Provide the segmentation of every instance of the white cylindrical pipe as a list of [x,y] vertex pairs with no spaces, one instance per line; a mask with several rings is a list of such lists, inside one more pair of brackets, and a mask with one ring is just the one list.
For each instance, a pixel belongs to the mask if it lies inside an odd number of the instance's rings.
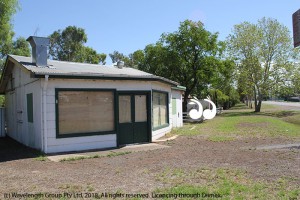
[[45,78],[43,88],[43,129],[44,127],[43,136],[43,145],[44,145],[43,149],[44,153],[45,153],[49,152],[47,150],[47,135],[48,137],[47,132],[47,88],[49,75],[45,75]]

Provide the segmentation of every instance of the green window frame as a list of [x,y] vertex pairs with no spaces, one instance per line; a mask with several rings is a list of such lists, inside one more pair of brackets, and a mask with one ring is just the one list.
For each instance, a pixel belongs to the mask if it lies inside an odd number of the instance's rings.
[[[116,90],[114,89],[93,89],[71,88],[55,88],[56,118],[56,138],[81,137],[97,135],[116,134],[117,126],[117,121]],[[108,116],[108,121],[103,121],[103,116]]]
[[27,116],[28,122],[33,123],[33,93],[30,93],[26,95],[27,103]]
[[169,126],[169,96],[168,92],[159,91],[153,90],[152,93],[152,130],[154,131],[159,129],[164,128]]

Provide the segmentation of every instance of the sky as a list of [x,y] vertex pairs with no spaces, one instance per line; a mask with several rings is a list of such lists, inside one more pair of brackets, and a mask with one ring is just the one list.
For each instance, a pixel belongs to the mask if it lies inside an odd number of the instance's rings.
[[[218,32],[219,34],[218,40],[225,40],[227,36],[231,33],[234,25],[247,21],[253,23],[264,17],[268,17],[276,19],[290,30],[292,37],[292,14],[300,8],[300,0],[196,0],[19,0],[21,8],[15,15],[13,21],[15,37],[21,36],[26,38],[32,35],[46,37],[58,29],[62,30],[68,26],[73,25],[85,29],[88,39],[86,45],[91,47],[99,53],[109,54],[116,50],[126,55],[140,49],[144,49],[146,45],[156,43],[159,39],[162,33],[168,33],[175,32],[178,28],[181,22],[187,19],[204,22],[205,29],[213,33]],[[112,62],[108,56],[106,60],[108,64]]]

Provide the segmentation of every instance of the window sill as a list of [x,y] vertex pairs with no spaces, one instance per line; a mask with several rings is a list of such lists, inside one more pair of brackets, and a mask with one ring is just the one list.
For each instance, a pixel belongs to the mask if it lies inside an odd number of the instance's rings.
[[157,127],[153,127],[152,130],[153,131],[154,131],[164,128],[169,127],[169,124],[163,124],[165,125],[161,125]]
[[61,135],[57,133],[56,137],[57,139],[66,138],[81,137],[96,136],[101,135],[105,135],[116,134],[116,132],[114,131],[108,131],[104,132],[100,132],[84,133],[77,133],[67,134],[63,134]]

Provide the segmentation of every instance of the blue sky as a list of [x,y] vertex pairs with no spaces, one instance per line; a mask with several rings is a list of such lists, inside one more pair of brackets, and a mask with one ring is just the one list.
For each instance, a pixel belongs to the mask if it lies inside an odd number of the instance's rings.
[[[206,29],[211,32],[219,32],[219,40],[225,40],[227,36],[231,33],[233,26],[242,22],[247,21],[255,23],[263,17],[269,17],[277,19],[279,22],[288,27],[292,34],[292,14],[300,8],[300,1],[298,0],[234,0],[129,0],[24,0],[20,0],[21,9],[14,17],[14,29],[16,37],[21,36],[26,38],[36,32],[38,36],[49,36],[53,31],[64,28],[70,25],[74,25],[85,29],[88,36],[87,46],[92,47],[100,53],[104,53],[108,54],[116,50],[127,55],[139,49],[143,49],[148,44],[154,43],[159,39],[161,34],[167,32],[173,32],[177,30],[180,22],[186,19],[197,20],[204,22]],[[110,58],[107,58],[107,63],[111,63]]]

